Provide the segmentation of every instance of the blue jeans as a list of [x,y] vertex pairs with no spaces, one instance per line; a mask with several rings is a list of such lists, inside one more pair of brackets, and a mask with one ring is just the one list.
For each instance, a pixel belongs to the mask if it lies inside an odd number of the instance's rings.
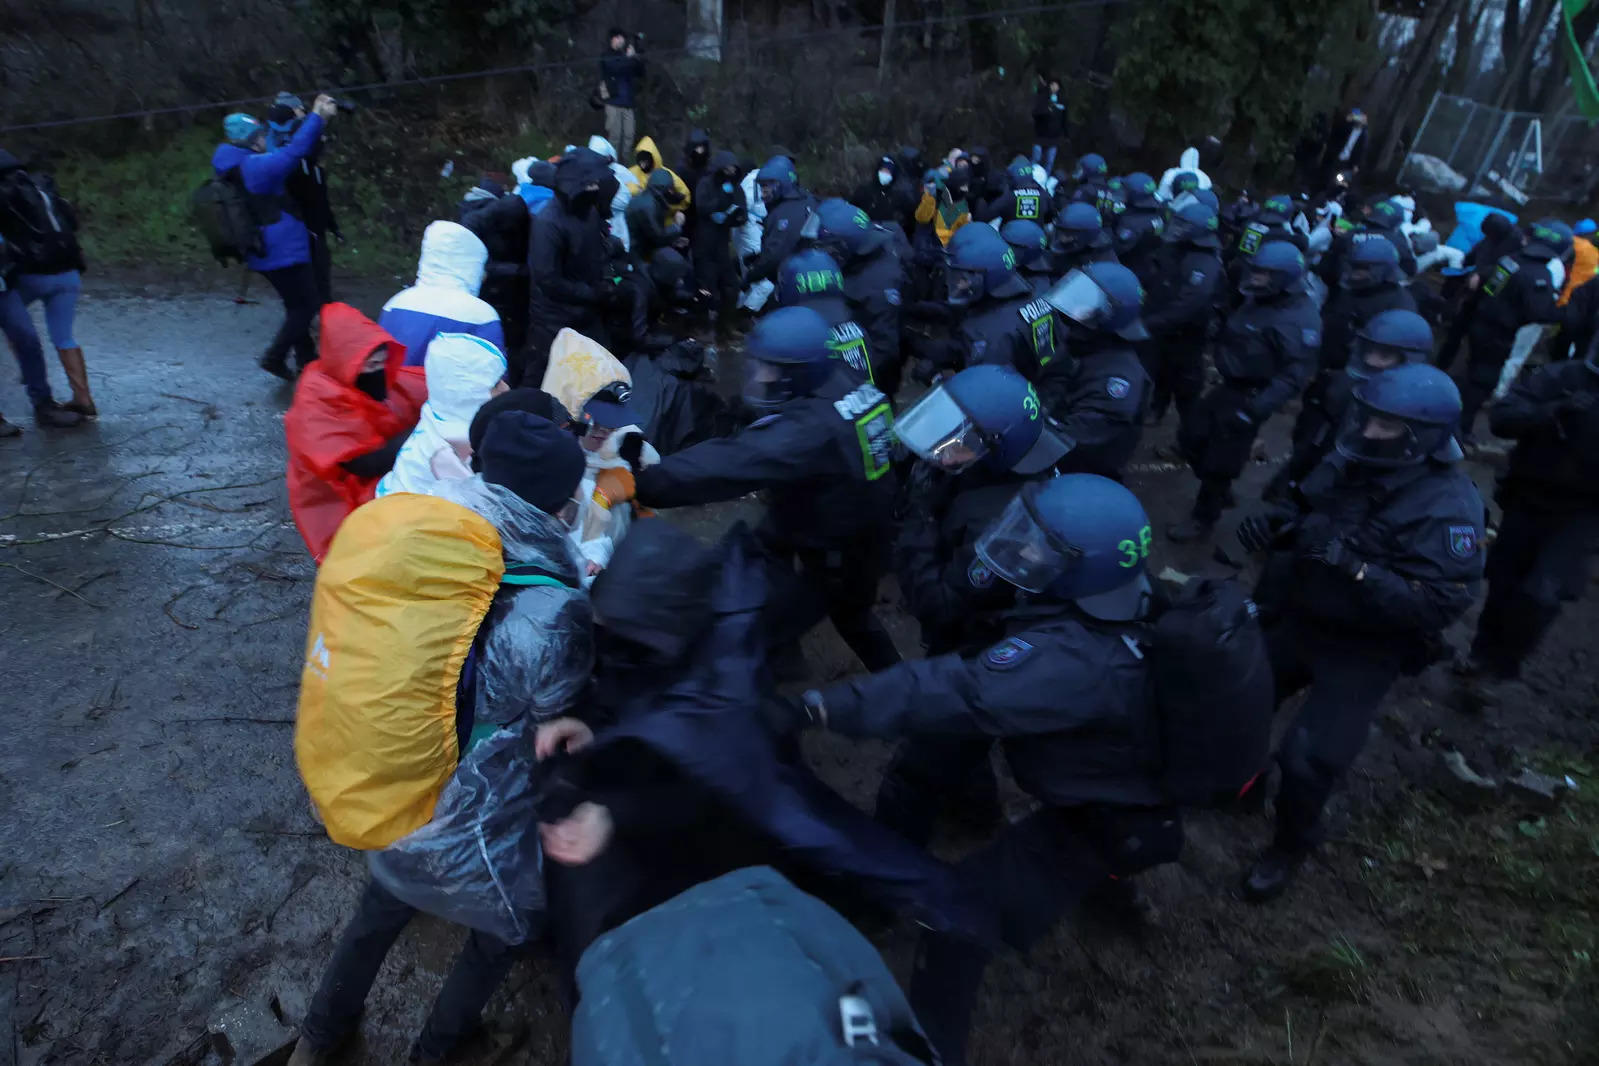
[[1032,163],[1037,164],[1042,164],[1047,173],[1053,173],[1055,163],[1059,149],[1057,144],[1051,143],[1046,146],[1035,143],[1032,147]]
[[10,288],[0,294],[0,327],[10,344],[18,363],[24,385],[34,405],[52,402],[52,396],[40,338],[28,311],[28,304],[42,300],[45,304],[47,327],[57,348],[75,348],[73,325],[76,304],[81,285],[79,273],[73,271],[54,275],[18,275]]

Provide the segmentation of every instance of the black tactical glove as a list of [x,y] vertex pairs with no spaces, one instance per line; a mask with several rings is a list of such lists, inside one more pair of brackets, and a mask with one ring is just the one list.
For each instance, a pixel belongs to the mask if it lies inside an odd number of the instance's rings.
[[1297,513],[1285,507],[1270,507],[1262,511],[1246,517],[1237,529],[1237,538],[1241,546],[1249,553],[1264,551],[1273,547],[1281,536],[1292,527]]
[[1351,578],[1358,579],[1364,574],[1365,562],[1353,553],[1341,538],[1335,538],[1313,546],[1305,550],[1303,558],[1319,563],[1344,573]]

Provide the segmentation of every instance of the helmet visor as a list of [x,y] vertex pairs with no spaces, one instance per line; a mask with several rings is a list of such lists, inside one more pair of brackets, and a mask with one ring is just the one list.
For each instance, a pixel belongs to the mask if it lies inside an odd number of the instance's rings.
[[981,299],[984,291],[984,272],[980,270],[966,269],[951,265],[946,269],[947,301],[949,305],[957,307],[969,306]]
[[1280,287],[1279,280],[1273,271],[1252,266],[1247,264],[1239,279],[1238,289],[1241,294],[1247,296],[1264,296],[1276,294]]
[[1425,354],[1394,346],[1379,344],[1358,335],[1352,346],[1351,357],[1346,368],[1348,374],[1359,380],[1365,380],[1377,374],[1410,361],[1418,361]]
[[1081,556],[1081,551],[1052,536],[1038,519],[1031,500],[1039,485],[1031,483],[1014,498],[1000,517],[979,539],[975,547],[977,555],[994,574],[1027,592],[1040,593],[1064,574]]
[[758,410],[768,411],[793,398],[795,394],[792,378],[786,367],[756,358],[747,358],[745,364],[745,379],[742,396],[749,406]]
[[895,420],[894,433],[902,444],[920,458],[947,472],[963,471],[989,452],[989,444],[981,431],[943,386],[939,385],[929,392],[904,414]]
[[1350,460],[1377,467],[1400,467],[1420,462],[1438,446],[1449,433],[1450,427],[1420,427],[1423,432],[1418,432],[1417,424],[1377,410],[1357,398],[1336,442],[1337,451]]
[[1081,270],[1073,270],[1045,294],[1045,300],[1057,311],[1068,318],[1084,326],[1094,327],[1107,316],[1111,309],[1110,301],[1106,293],[1094,280]]

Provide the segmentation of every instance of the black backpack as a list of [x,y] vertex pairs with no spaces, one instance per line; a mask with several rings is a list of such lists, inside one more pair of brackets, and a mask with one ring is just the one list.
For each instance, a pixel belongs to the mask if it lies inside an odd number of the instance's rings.
[[258,257],[264,254],[264,241],[253,198],[244,187],[238,168],[233,168],[222,175],[205,181],[193,194],[191,202],[195,222],[219,263],[225,265],[231,260],[243,263],[250,257]]
[[1173,803],[1208,807],[1236,797],[1266,765],[1275,705],[1275,683],[1255,604],[1244,594],[1238,582],[1194,579],[1173,596],[1170,606],[1152,621],[1145,638],[1161,732],[1162,786]]
[[75,235],[76,224],[74,212],[55,194],[50,181],[39,179],[20,167],[7,171],[0,179],[0,226],[24,268],[41,273],[61,272],[79,267],[79,255]]

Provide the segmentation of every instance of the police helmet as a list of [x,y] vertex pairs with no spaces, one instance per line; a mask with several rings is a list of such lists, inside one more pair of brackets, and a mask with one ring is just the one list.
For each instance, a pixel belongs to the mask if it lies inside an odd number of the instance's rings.
[[1351,461],[1388,468],[1420,464],[1431,458],[1448,459],[1460,457],[1454,438],[1463,407],[1458,389],[1446,372],[1425,362],[1404,364],[1355,384],[1352,411],[1336,442],[1337,451]]
[[820,202],[814,216],[817,221],[816,243],[842,263],[847,259],[870,251],[874,230],[867,212],[840,198],[831,198]]
[[1162,239],[1168,243],[1185,244],[1201,248],[1216,249],[1220,248],[1219,229],[1219,220],[1215,210],[1197,199],[1191,199],[1172,210],[1166,224]]
[[1525,253],[1536,258],[1570,260],[1574,251],[1573,232],[1570,226],[1562,221],[1554,219],[1543,219],[1527,227],[1527,243]]
[[1264,244],[1246,261],[1238,283],[1238,290],[1241,294],[1258,298],[1268,298],[1280,295],[1299,283],[1304,277],[1306,266],[1303,254],[1294,243],[1286,240],[1273,240]]
[[1055,218],[1052,248],[1057,252],[1074,252],[1091,246],[1103,231],[1103,223],[1097,207],[1092,203],[1072,202]]
[[777,274],[776,286],[779,303],[783,305],[803,305],[823,296],[843,296],[843,277],[837,262],[826,252],[817,247],[796,252],[781,263]]
[[979,537],[974,550],[983,564],[997,576],[1023,590],[1064,601],[1075,601],[1084,611],[1101,618],[1127,620],[1141,616],[1150,591],[1145,569],[1152,536],[1148,516],[1133,492],[1114,480],[1091,474],[1070,474],[1025,485],[998,519]]
[[831,334],[828,324],[816,310],[802,306],[785,306],[774,310],[757,321],[748,338],[744,399],[756,409],[772,409],[794,398],[811,395],[824,384],[833,371],[830,346]]
[[1294,206],[1292,198],[1285,194],[1278,194],[1267,198],[1261,205],[1259,212],[1255,215],[1255,220],[1265,225],[1288,225],[1294,214]]
[[1034,387],[1011,366],[977,365],[943,380],[895,421],[894,432],[901,443],[920,458],[950,473],[963,470],[979,462],[993,471],[1032,475],[1050,469],[1070,449],[1043,411]]
[[1040,225],[1032,220],[1018,219],[1004,223],[999,231],[1002,237],[1015,252],[1018,264],[1022,270],[1048,271],[1051,266],[1049,259],[1049,239]]
[[1108,165],[1104,157],[1096,153],[1089,153],[1080,157],[1075,164],[1071,177],[1073,181],[1080,183],[1103,178],[1108,172]]
[[1073,322],[1088,329],[1113,334],[1128,340],[1146,339],[1148,335],[1141,322],[1141,311],[1144,293],[1135,274],[1129,269],[1117,263],[1101,262],[1075,269],[1044,294],[1044,298],[1055,310]]
[[1200,188],[1199,176],[1189,171],[1182,171],[1175,175],[1170,186],[1171,195],[1173,199],[1185,193],[1194,191]]
[[1384,199],[1369,205],[1365,212],[1365,223],[1371,229],[1387,232],[1395,231],[1404,220],[1404,208],[1392,199]]
[[1016,182],[1035,182],[1033,164],[1024,157],[1018,156],[1011,163],[1007,169],[1009,177]]
[[1425,318],[1413,311],[1392,308],[1372,316],[1358,331],[1352,345],[1346,372],[1353,379],[1364,380],[1401,364],[1426,362],[1431,355],[1433,344],[1433,332]]
[[1127,202],[1130,207],[1143,208],[1153,207],[1158,203],[1157,190],[1158,186],[1154,178],[1143,172],[1134,172],[1122,179],[1126,192]]
[[776,155],[771,158],[757,170],[756,182],[763,198],[768,201],[794,191],[797,184],[797,173],[793,160],[786,155]]
[[1366,292],[1383,285],[1399,282],[1400,272],[1398,249],[1385,235],[1374,234],[1357,234],[1340,277],[1340,286],[1354,292]]
[[968,225],[959,230],[947,249],[948,259],[946,270],[948,304],[959,307],[976,303],[987,297],[1002,298],[1024,294],[1029,290],[1016,272],[1016,254],[996,231],[985,225]]

